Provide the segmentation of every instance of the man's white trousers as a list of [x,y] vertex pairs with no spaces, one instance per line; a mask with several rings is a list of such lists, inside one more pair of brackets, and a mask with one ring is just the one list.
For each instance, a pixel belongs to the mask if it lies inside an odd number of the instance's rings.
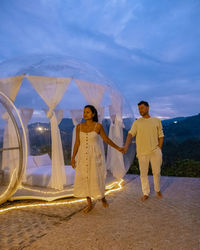
[[159,192],[160,190],[159,184],[160,178],[160,172],[162,161],[162,153],[160,149],[159,148],[150,154],[146,155],[142,155],[138,157],[139,162],[140,176],[141,181],[142,189],[143,194],[148,196],[150,192],[149,182],[148,177],[149,163],[151,163],[152,173],[153,173],[154,187],[155,192]]

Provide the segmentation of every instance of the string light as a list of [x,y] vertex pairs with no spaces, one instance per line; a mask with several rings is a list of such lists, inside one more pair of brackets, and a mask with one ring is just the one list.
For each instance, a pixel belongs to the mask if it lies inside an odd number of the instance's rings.
[[[78,203],[85,202],[86,200],[86,198],[82,198],[84,199],[79,199],[71,201],[52,202],[48,202],[35,204],[21,205],[12,206],[7,208],[4,208],[0,209],[0,213],[2,213],[18,209],[28,208],[39,207],[47,207],[54,206],[65,205]],[[106,195],[109,194],[113,192],[120,191],[122,188],[122,184],[124,180],[122,178],[119,182],[115,182],[107,186],[116,186],[117,184],[117,187],[111,190],[106,191],[105,193]]]
[[85,201],[86,201],[85,197],[84,199],[74,200],[76,201],[71,201],[55,202],[42,203],[34,204],[22,205],[18,205],[6,208],[0,209],[0,213],[1,213],[17,209],[28,208],[37,207],[54,206],[63,205],[70,204],[79,203]]
[[122,188],[122,183],[125,181],[122,179],[118,182],[114,182],[117,183],[118,187],[119,188],[112,189],[105,192],[106,195],[112,193],[113,192],[120,191]]
[[[66,190],[52,191],[44,191],[32,188],[26,187],[23,185],[22,184],[19,188],[19,189],[24,190],[33,191],[31,192],[36,192],[44,194],[59,194],[65,192]],[[119,182],[114,182],[106,186],[106,190],[113,188],[114,186],[119,184]],[[73,194],[72,192],[70,195],[69,193],[66,197],[72,196]],[[73,188],[69,189],[67,189],[67,191],[73,191]]]

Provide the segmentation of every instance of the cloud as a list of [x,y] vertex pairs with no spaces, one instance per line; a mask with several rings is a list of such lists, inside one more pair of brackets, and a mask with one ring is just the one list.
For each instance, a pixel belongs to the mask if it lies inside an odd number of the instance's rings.
[[[31,1],[21,0],[0,1],[0,61],[18,56],[38,53],[68,55],[78,58],[91,64],[110,78],[116,84],[132,105],[137,108],[137,100],[146,99],[152,101],[156,115],[169,116],[197,112],[198,98],[195,97],[199,91],[199,68],[200,54],[199,50],[200,38],[200,31],[196,25],[200,20],[200,3],[196,1],[173,1],[173,5],[169,1],[139,0],[129,1],[105,0],[99,1],[87,0],[67,1],[57,0],[45,0]],[[164,103],[158,108],[159,103]],[[181,104],[176,103],[177,99]],[[189,105],[193,104],[195,108]],[[192,100],[188,103],[188,99]]]

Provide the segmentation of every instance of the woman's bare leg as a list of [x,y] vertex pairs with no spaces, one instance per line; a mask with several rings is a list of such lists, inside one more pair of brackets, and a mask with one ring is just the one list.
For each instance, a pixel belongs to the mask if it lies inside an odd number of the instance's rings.
[[87,213],[91,211],[93,207],[92,201],[90,197],[87,197],[88,206],[82,211],[85,213]]
[[109,205],[105,197],[103,197],[102,200],[102,204],[105,208],[108,207],[109,207]]

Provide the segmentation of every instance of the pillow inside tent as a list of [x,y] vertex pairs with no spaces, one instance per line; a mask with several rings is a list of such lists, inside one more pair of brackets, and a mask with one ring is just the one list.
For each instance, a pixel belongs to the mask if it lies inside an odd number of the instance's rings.
[[40,166],[44,166],[51,165],[52,163],[52,162],[48,154],[42,154],[44,155],[34,156],[34,160],[35,164],[39,167]]

